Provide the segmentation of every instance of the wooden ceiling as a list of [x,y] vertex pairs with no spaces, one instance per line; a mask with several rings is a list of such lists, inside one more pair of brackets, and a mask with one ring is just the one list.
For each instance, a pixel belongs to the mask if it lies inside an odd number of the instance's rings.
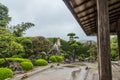
[[[97,31],[97,17],[98,19],[97,14],[96,0],[64,0],[65,3],[69,9],[72,13],[75,18],[83,29],[87,35],[96,35]],[[120,0],[108,0],[109,4],[109,17],[110,29],[110,33],[112,34],[116,34],[117,28],[118,20],[120,17]]]

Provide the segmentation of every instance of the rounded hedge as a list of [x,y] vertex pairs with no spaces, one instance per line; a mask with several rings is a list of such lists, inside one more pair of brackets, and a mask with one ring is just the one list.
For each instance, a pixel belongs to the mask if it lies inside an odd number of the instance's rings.
[[4,79],[9,78],[13,77],[13,71],[11,69],[7,68],[0,68],[0,80],[6,80]]
[[64,60],[63,56],[51,56],[50,59],[50,61],[54,62],[58,62],[59,63],[63,61]]
[[50,59],[50,61],[55,62],[57,62],[56,56],[51,56]]
[[62,56],[56,56],[57,62],[62,62],[64,59]]
[[23,70],[27,70],[26,71],[33,69],[34,66],[33,65],[31,62],[21,62],[20,65],[22,66]]
[[42,59],[39,59],[35,61],[35,64],[38,66],[44,66],[48,65],[48,62],[46,60]]

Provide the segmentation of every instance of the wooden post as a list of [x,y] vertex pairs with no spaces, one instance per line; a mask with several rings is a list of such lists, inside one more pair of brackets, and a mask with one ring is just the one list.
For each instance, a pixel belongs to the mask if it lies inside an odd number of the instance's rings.
[[119,61],[120,59],[120,20],[119,18],[118,23],[117,33],[118,43],[118,49]]
[[99,80],[112,80],[111,64],[110,55],[110,35],[109,24],[109,20],[108,5],[108,0],[97,0],[97,4],[98,18],[98,50],[99,48],[98,52],[99,50],[98,56],[99,54],[99,77],[100,75],[99,79],[100,78]]

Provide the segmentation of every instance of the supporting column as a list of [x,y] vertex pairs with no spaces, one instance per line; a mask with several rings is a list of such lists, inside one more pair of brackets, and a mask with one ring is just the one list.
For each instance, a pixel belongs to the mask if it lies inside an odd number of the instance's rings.
[[119,18],[118,23],[117,33],[118,43],[118,49],[119,61],[120,59],[120,20]]
[[100,75],[99,79],[100,78],[99,80],[112,80],[111,64],[110,55],[110,35],[109,24],[109,20],[108,5],[108,0],[97,0],[97,4],[98,16],[98,50],[99,48],[98,52],[99,50],[98,56],[99,54],[99,77]]

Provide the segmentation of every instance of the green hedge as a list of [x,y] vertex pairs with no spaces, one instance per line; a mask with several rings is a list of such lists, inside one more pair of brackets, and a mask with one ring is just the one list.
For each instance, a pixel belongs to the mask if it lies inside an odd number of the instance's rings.
[[58,62],[59,63],[63,61],[64,60],[63,56],[51,56],[50,59],[50,61],[54,62]]
[[20,65],[22,66],[23,70],[27,70],[26,71],[33,69],[34,66],[33,65],[31,62],[21,62]]
[[[10,61],[14,61],[23,62],[32,62],[28,59],[18,58],[6,58],[6,60]],[[0,64],[3,64],[5,61],[2,57],[0,60]]]
[[46,60],[42,59],[39,59],[35,61],[35,64],[38,66],[44,66],[48,65],[48,62]]
[[51,56],[50,59],[50,61],[55,62],[57,62],[56,56]]
[[6,80],[4,79],[9,78],[13,77],[13,71],[11,69],[7,68],[0,68],[0,80]]

